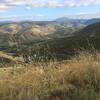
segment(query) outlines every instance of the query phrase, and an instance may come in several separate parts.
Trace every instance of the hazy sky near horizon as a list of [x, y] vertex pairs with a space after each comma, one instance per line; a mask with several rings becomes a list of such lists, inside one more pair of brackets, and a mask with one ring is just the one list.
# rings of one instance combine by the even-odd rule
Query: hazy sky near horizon
[[0, 21], [7, 20], [13, 20], [11, 21], [20, 20], [18, 21], [23, 20], [39, 20], [37, 21], [44, 20], [51, 20], [61, 17], [66, 17], [64, 16], [71, 18], [80, 18], [85, 19], [96, 18], [100, 17], [100, 0], [0, 0]]

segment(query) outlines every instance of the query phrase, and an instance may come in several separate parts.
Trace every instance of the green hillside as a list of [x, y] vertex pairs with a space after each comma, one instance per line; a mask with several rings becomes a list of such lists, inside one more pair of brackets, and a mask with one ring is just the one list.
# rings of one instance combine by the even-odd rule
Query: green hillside
[[[31, 57], [33, 55], [34, 57], [35, 53], [38, 57], [48, 56], [47, 55], [50, 57], [52, 57], [60, 59], [66, 59], [72, 55], [77, 53], [77, 50], [99, 50], [100, 48], [100, 44], [99, 46], [100, 40], [100, 23], [95, 23], [97, 24], [93, 24], [88, 26], [83, 29], [73, 33], [73, 36], [60, 38], [49, 39], [49, 40], [39, 42], [34, 44], [35, 43], [29, 43], [27, 46], [26, 44], [26, 48], [30, 48], [25, 50], [27, 50], [27, 52], [30, 52], [31, 50], [31, 55], [30, 53]], [[30, 51], [28, 50], [30, 49]]]

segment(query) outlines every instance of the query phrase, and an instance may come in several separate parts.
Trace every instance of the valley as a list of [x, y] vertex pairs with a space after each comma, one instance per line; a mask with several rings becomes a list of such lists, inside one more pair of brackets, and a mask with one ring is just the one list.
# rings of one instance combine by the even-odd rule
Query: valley
[[[94, 49], [98, 50], [100, 49], [99, 42], [100, 37], [99, 33], [100, 31], [99, 26], [100, 28], [100, 23], [96, 21], [100, 20], [99, 19], [84, 20], [84, 21], [80, 19], [80, 20], [75, 19], [73, 20], [65, 18], [60, 19], [50, 22], [27, 22], [29, 21], [24, 22], [20, 22], [4, 24], [0, 25], [0, 50], [8, 53], [13, 55], [10, 56], [22, 56], [26, 57], [25, 59], [29, 58], [27, 57], [31, 57], [32, 62], [34, 58], [38, 59], [42, 59], [46, 58], [51, 59], [66, 59], [75, 54], [77, 54], [77, 50], [90, 50]], [[89, 24], [91, 25], [84, 24], [92, 21], [94, 20], [94, 24]], [[26, 54], [24, 53], [27, 52]], [[34, 57], [35, 55], [36, 57]]]

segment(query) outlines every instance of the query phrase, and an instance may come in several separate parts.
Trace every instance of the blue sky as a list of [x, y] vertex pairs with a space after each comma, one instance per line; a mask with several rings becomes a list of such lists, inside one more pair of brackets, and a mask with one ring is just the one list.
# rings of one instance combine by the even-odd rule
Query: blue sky
[[53, 20], [60, 17], [78, 18], [86, 19], [95, 18], [99, 18], [100, 16], [100, 0], [0, 0], [0, 21], [7, 20], [13, 20], [11, 21], [19, 20], [17, 21], [24, 20], [36, 20], [34, 21], [39, 20], [37, 21], [44, 20]]

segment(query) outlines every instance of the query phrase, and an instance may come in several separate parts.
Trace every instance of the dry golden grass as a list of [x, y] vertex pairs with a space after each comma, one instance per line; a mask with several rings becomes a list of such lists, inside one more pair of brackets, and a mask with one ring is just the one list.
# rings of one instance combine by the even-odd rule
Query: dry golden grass
[[98, 52], [95, 56], [88, 53], [80, 53], [82, 54], [77, 57], [76, 57], [69, 61], [60, 62], [56, 62], [40, 63], [36, 64], [38, 65], [33, 64], [29, 64], [10, 66], [9, 68], [1, 69], [0, 70], [0, 100], [100, 100], [100, 59], [100, 55]]

